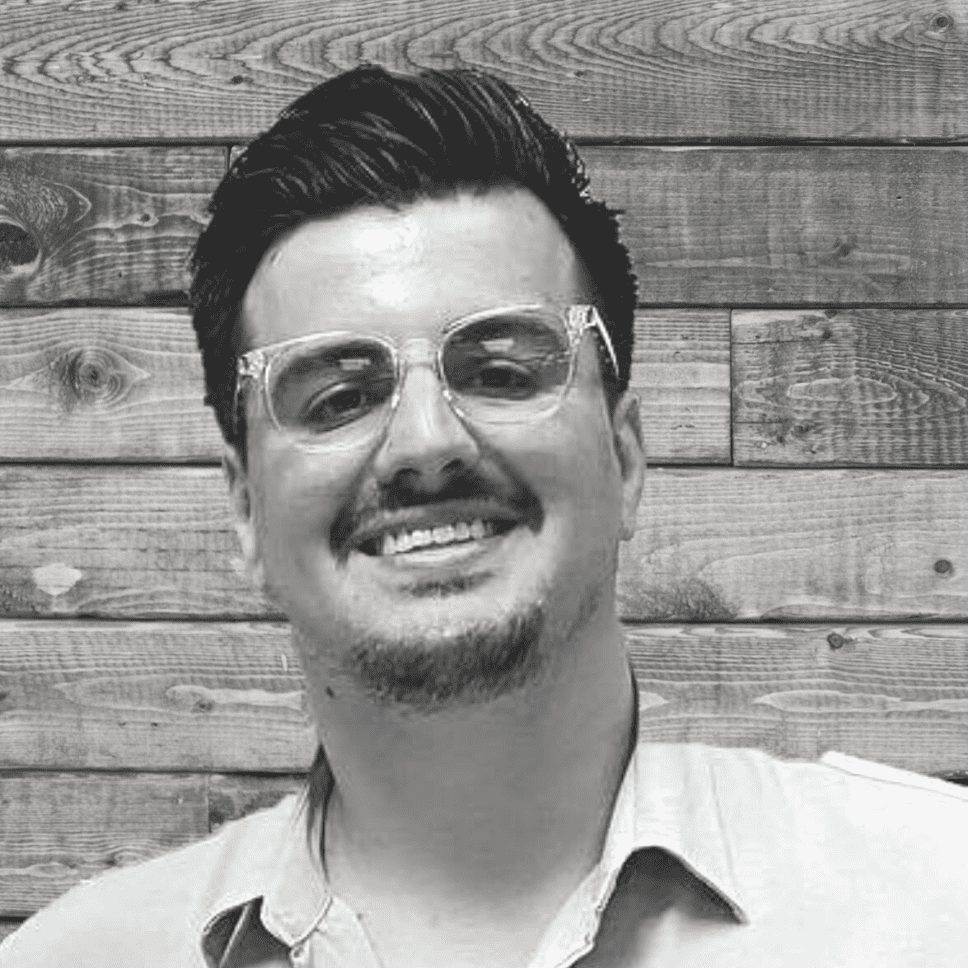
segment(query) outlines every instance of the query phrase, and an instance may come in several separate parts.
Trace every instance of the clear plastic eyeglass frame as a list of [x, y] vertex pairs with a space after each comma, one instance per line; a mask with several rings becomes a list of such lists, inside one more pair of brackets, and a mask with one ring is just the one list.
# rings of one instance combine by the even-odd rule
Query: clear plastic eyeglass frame
[[504, 418], [496, 408], [488, 417], [468, 414], [443, 377], [443, 348], [449, 338], [464, 327], [481, 320], [522, 312], [551, 314], [562, 322], [568, 337], [570, 353], [567, 376], [558, 393], [544, 409], [528, 414], [525, 419], [538, 419], [552, 414], [570, 390], [574, 380], [578, 353], [585, 331], [595, 330], [605, 348], [614, 376], [619, 377], [619, 367], [614, 345], [597, 307], [590, 304], [575, 304], [558, 309], [536, 304], [494, 307], [452, 320], [440, 333], [435, 341], [419, 338], [406, 341], [402, 347], [379, 335], [348, 332], [317, 333], [285, 340], [247, 351], [237, 360], [235, 389], [233, 400], [233, 426], [238, 430], [242, 393], [247, 384], [259, 381], [263, 404], [273, 426], [300, 449], [313, 451], [337, 449], [345, 445], [339, 435], [299, 436], [279, 421], [271, 401], [270, 380], [273, 364], [284, 351], [299, 345], [330, 342], [341, 337], [372, 340], [385, 347], [392, 361], [395, 375], [394, 389], [381, 426], [385, 429], [398, 405], [407, 367], [421, 364], [433, 367], [440, 383], [442, 392], [450, 407], [464, 423], [486, 423], [519, 422], [522, 418], [521, 412], [513, 410]]

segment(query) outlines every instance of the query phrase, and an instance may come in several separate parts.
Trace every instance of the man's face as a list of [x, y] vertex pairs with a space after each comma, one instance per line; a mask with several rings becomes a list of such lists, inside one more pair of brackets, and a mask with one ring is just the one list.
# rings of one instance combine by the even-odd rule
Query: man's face
[[[379, 697], [427, 707], [462, 698], [479, 700], [513, 688], [548, 665], [602, 608], [612, 609], [617, 541], [631, 533], [641, 480], [642, 458], [635, 401], [621, 401], [612, 421], [604, 399], [593, 337], [582, 339], [575, 381], [556, 412], [528, 423], [478, 425], [461, 420], [449, 406], [432, 366], [408, 366], [397, 407], [383, 434], [325, 453], [302, 450], [270, 424], [259, 393], [247, 393], [248, 465], [244, 471], [231, 450], [227, 459], [242, 545], [251, 573], [290, 617], [310, 681], [337, 688], [346, 675]], [[539, 303], [557, 307], [590, 301], [584, 274], [562, 229], [539, 200], [523, 189], [423, 200], [397, 211], [375, 206], [299, 226], [266, 254], [247, 291], [242, 309], [245, 349], [330, 330], [382, 335], [400, 346], [413, 339], [435, 340], [446, 323], [487, 308]], [[428, 533], [439, 543], [423, 545]]]

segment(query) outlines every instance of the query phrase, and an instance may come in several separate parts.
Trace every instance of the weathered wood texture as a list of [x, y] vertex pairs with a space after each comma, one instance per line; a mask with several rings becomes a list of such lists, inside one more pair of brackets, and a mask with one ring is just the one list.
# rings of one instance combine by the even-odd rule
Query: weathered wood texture
[[115, 309], [102, 307], [78, 309], [0, 309], [0, 460], [63, 460], [215, 461], [220, 453], [220, 437], [211, 411], [203, 405], [204, 388], [201, 365], [187, 309]]
[[0, 136], [11, 139], [225, 138], [249, 135], [265, 127], [289, 100], [334, 72], [369, 60], [402, 71], [428, 67], [473, 66], [491, 70], [521, 86], [553, 121], [583, 136], [681, 139], [734, 138], [914, 139], [963, 137], [966, 133], [964, 92], [968, 86], [968, 22], [963, 5], [894, 0], [808, 0], [793, 10], [786, 0], [720, 5], [699, 2], [589, 0], [581, 5], [548, 3], [523, 5], [515, 0], [404, 0], [390, 5], [370, 0], [327, 5], [305, 0], [256, 0], [163, 4], [6, 0], [0, 56], [8, 66], [0, 77]]
[[636, 340], [629, 387], [639, 395], [646, 455], [650, 462], [726, 464], [731, 460], [730, 322], [728, 313], [713, 311], [638, 312], [636, 319]]
[[301, 776], [259, 777], [226, 777], [191, 774], [102, 774], [25, 772], [0, 774], [0, 913], [12, 931], [14, 917], [25, 917], [79, 882], [115, 868], [144, 860], [203, 837], [226, 821], [271, 804], [302, 786]]
[[12, 615], [205, 616], [266, 614], [246, 583], [230, 521], [224, 485], [218, 468], [123, 467], [66, 465], [47, 467], [0, 465], [0, 570], [0, 614]]
[[304, 784], [306, 772], [312, 757], [308, 760], [300, 759], [294, 768], [301, 772], [274, 775], [230, 774], [213, 774], [208, 777], [209, 828], [214, 831], [225, 823], [273, 805], [286, 795], [301, 790]]
[[0, 780], [0, 912], [5, 917], [29, 914], [77, 882], [109, 868], [147, 858], [205, 835], [208, 831], [207, 778], [203, 776], [130, 775], [119, 778], [91, 774], [1, 775]]
[[693, 149], [592, 147], [584, 149], [595, 193], [626, 211], [622, 223], [640, 282], [640, 300], [647, 304], [710, 304], [735, 306], [786, 303], [863, 303], [870, 305], [956, 303], [968, 301], [968, 149], [727, 148]]
[[924, 773], [955, 774], [968, 771], [968, 627], [944, 625], [914, 627], [742, 626], [627, 627], [630, 654], [640, 691], [640, 733], [646, 739], [663, 742], [694, 742], [765, 749], [783, 757], [812, 759], [832, 749]]
[[733, 313], [734, 461], [741, 465], [799, 464], [884, 465], [965, 465], [968, 461], [968, 311], [896, 311], [886, 310], [741, 312]]
[[[302, 682], [286, 626], [273, 624], [207, 623], [120, 623], [0, 621], [0, 768], [301, 772], [311, 763], [314, 733], [302, 708]], [[692, 741], [760, 747], [786, 757], [812, 757], [832, 748], [927, 773], [968, 771], [968, 626], [944, 624], [915, 627], [773, 626], [628, 626], [625, 631], [640, 690], [642, 736], [655, 741]], [[268, 777], [258, 782], [223, 776], [210, 803], [213, 825], [266, 801], [291, 780]]]
[[184, 301], [187, 284], [187, 254], [204, 221], [204, 206], [225, 169], [225, 150], [214, 146], [184, 148], [0, 149], [0, 304], [95, 300], [121, 302]]
[[313, 758], [314, 735], [303, 707], [303, 680], [284, 625], [233, 623], [117, 623], [19, 621], [0, 624], [0, 767], [190, 770], [303, 770]]
[[759, 619], [782, 620], [957, 618], [968, 614], [968, 565], [961, 556], [968, 543], [968, 475], [955, 471], [886, 472], [841, 470], [802, 471], [656, 469], [649, 475], [641, 506], [639, 535], [621, 551], [619, 606], [626, 619], [704, 621]]
[[[619, 580], [619, 603], [625, 619], [690, 621], [968, 618], [968, 566], [962, 556], [968, 544], [968, 474], [956, 471], [893, 472], [837, 470], [803, 471], [653, 469], [647, 477], [637, 538], [623, 547]], [[220, 471], [208, 468], [7, 465], [0, 469], [0, 614], [7, 616], [204, 617], [244, 618], [268, 615], [243, 578]]]
[[[968, 148], [846, 150], [841, 148], [686, 149], [589, 147], [585, 151], [596, 192], [625, 212], [623, 223], [641, 285], [640, 301], [651, 306], [801, 303], [932, 304], [968, 302]], [[187, 252], [204, 219], [203, 206], [224, 164], [221, 148], [64, 149], [10, 149], [0, 154], [0, 304], [87, 301], [136, 303], [185, 300]]]
[[[202, 404], [204, 388], [201, 365], [187, 310], [102, 308], [0, 310], [0, 460], [57, 460], [217, 461], [220, 457], [220, 438], [211, 411]], [[638, 313], [631, 385], [642, 401], [642, 424], [650, 461], [685, 463], [727, 463], [730, 455], [729, 313], [722, 311], [680, 311]]]
[[8, 932], [16, 926], [15, 917], [24, 917], [81, 881], [117, 867], [142, 861], [203, 837], [223, 823], [271, 804], [302, 786], [302, 776], [248, 777], [182, 774], [14, 773], [0, 773], [0, 910]]

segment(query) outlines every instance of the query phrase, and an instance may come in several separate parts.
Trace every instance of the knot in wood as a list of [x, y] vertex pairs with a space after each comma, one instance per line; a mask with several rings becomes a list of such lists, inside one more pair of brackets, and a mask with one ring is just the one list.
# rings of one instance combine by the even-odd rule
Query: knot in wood
[[38, 244], [31, 234], [21, 226], [9, 221], [0, 219], [0, 272], [15, 272], [19, 274], [33, 269], [39, 261], [40, 251]]
[[952, 563], [949, 560], [941, 558], [934, 562], [934, 568], [935, 572], [940, 575], [947, 575], [951, 573], [953, 569]]
[[124, 396], [130, 382], [126, 374], [123, 360], [111, 351], [101, 348], [86, 347], [69, 351], [62, 357], [57, 367], [62, 387], [69, 399], [64, 403], [77, 402], [84, 404], [102, 403], [109, 404]]
[[938, 14], [932, 19], [931, 24], [933, 30], [940, 31], [944, 31], [950, 29], [953, 24], [952, 18], [946, 14]]

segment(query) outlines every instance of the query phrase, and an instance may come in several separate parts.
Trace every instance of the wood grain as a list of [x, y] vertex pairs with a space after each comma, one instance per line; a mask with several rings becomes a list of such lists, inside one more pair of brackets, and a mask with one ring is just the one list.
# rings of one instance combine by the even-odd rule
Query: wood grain
[[0, 941], [17, 929], [22, 924], [22, 919], [18, 918], [0, 918]]
[[315, 735], [303, 707], [303, 681], [286, 626], [276, 624], [214, 623], [129, 623], [17, 621], [0, 623], [0, 762], [7, 767], [72, 769], [235, 770], [302, 771], [310, 765], [315, 749]]
[[202, 837], [209, 831], [205, 776], [141, 775], [107, 776], [95, 774], [2, 774], [0, 803], [0, 915], [7, 918], [28, 915], [78, 882], [108, 869], [146, 859]]
[[684, 627], [626, 627], [630, 654], [639, 687], [641, 737], [653, 742], [698, 742], [721, 746], [762, 748], [782, 757], [813, 759], [832, 749], [927, 774], [962, 773], [968, 768], [968, 626], [754, 626], [738, 627], [705, 625]]
[[[201, 365], [187, 309], [97, 308], [0, 310], [0, 459], [110, 461], [219, 461], [222, 442], [211, 411], [201, 404], [204, 390]], [[631, 375], [631, 388], [639, 394], [647, 452], [653, 462], [722, 463], [729, 461], [729, 316], [725, 311], [640, 312], [636, 318], [636, 344]]]
[[968, 545], [968, 474], [956, 471], [912, 471], [906, 472], [831, 470], [802, 471], [654, 469], [649, 476], [640, 509], [638, 534], [620, 555], [619, 596], [620, 610], [626, 619], [694, 621], [785, 620], [874, 620], [955, 619], [968, 613], [968, 562], [961, 556]]
[[583, 150], [591, 174], [593, 192], [623, 210], [622, 226], [638, 276], [640, 302], [653, 305], [741, 305], [787, 303], [884, 305], [963, 303], [968, 301], [968, 150], [952, 148], [909, 149], [897, 148], [711, 148], [707, 149], [590, 147]]
[[47, 772], [0, 773], [0, 938], [16, 929], [20, 921], [74, 885], [115, 868], [143, 861], [201, 838], [225, 822], [274, 804], [303, 785], [303, 776], [221, 775]]
[[[709, 621], [772, 620], [899, 620], [968, 618], [968, 562], [961, 556], [968, 545], [968, 474], [959, 471], [759, 470], [653, 468], [647, 475], [637, 538], [622, 548], [618, 588], [620, 611], [629, 620]], [[255, 597], [244, 578], [218, 468], [9, 465], [0, 469], [0, 614], [10, 617], [44, 616], [249, 618], [270, 615], [267, 605]]]
[[[945, 304], [968, 301], [968, 148], [901, 149], [783, 148], [681, 149], [590, 147], [585, 150], [596, 193], [624, 211], [624, 230], [640, 281], [640, 300], [650, 306], [741, 305], [787, 303]], [[0, 303], [82, 301], [137, 303], [184, 300], [187, 254], [203, 220], [202, 208], [221, 171], [222, 151], [215, 148], [121, 148], [89, 150], [9, 149], [0, 156], [0, 227], [10, 238], [1, 239]]]
[[37, 460], [217, 461], [221, 453], [220, 437], [211, 410], [203, 405], [204, 385], [200, 360], [187, 310], [163, 309], [102, 308], [0, 310], [0, 459]]
[[693, 463], [728, 464], [731, 456], [729, 316], [725, 311], [640, 311], [636, 318], [636, 341], [629, 387], [640, 396], [640, 412], [647, 456], [651, 463]]
[[966, 465], [968, 454], [968, 311], [897, 311], [885, 310], [738, 312], [733, 315], [734, 433], [735, 462], [748, 465], [808, 464], [815, 465]]
[[[0, 743], [4, 768], [237, 772], [212, 779], [208, 803], [212, 828], [295, 789], [314, 752], [313, 732], [301, 710], [303, 684], [285, 626], [268, 623], [100, 623], [71, 621], [0, 621]], [[968, 625], [943, 624], [916, 626], [768, 625], [626, 626], [627, 641], [640, 690], [640, 727], [645, 740], [760, 747], [783, 757], [814, 757], [831, 748], [926, 773], [968, 772]], [[276, 775], [239, 777], [238, 771]]]
[[264, 776], [248, 774], [212, 775], [209, 779], [209, 824], [213, 831], [228, 822], [275, 804], [284, 796], [299, 791], [305, 783], [305, 769], [309, 761], [302, 761], [303, 773], [277, 776]]
[[588, 0], [580, 6], [503, 0], [405, 0], [392, 4], [363, 0], [327, 5], [305, 0], [249, 0], [147, 5], [113, 0], [7, 0], [0, 54], [7, 67], [0, 77], [0, 133], [12, 140], [245, 138], [264, 128], [288, 101], [334, 72], [368, 61], [401, 70], [434, 67], [471, 66], [491, 70], [518, 85], [552, 121], [584, 136], [688, 139], [719, 138], [909, 139], [965, 136], [964, 92], [968, 86], [968, 19], [961, 5], [889, 0], [806, 0], [794, 10], [784, 1], [720, 5], [688, 0], [674, 4], [660, 1]]
[[187, 254], [204, 220], [204, 208], [225, 168], [225, 151], [215, 146], [183, 148], [113, 148], [77, 149], [17, 148], [0, 149], [0, 304], [94, 300], [132, 303], [184, 301], [187, 284]]
[[245, 578], [230, 517], [225, 487], [218, 468], [62, 465], [46, 467], [8, 465], [0, 468], [0, 518], [5, 522], [0, 537], [0, 614], [17, 615], [169, 616], [242, 617], [267, 614], [266, 605], [255, 597]]

